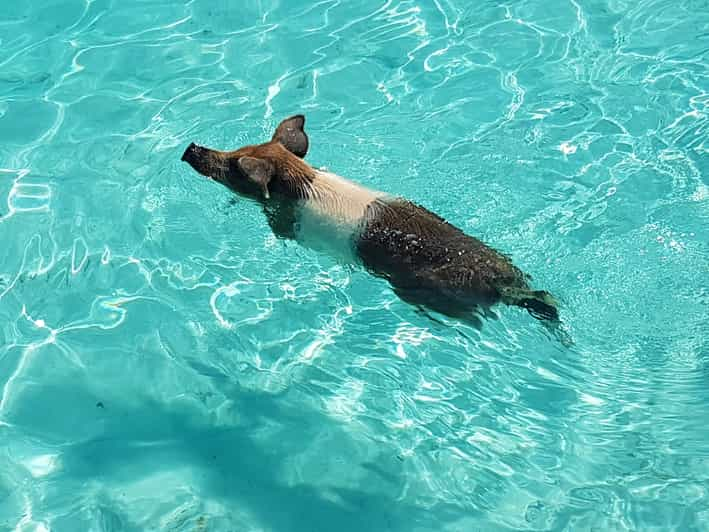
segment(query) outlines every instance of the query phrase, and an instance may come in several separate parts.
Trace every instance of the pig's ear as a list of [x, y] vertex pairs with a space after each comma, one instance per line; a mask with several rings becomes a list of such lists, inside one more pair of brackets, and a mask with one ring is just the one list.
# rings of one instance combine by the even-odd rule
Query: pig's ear
[[272, 164], [266, 160], [247, 156], [245, 156], [238, 159], [238, 163], [239, 167], [246, 177], [259, 187], [265, 199], [269, 199], [270, 197], [268, 186], [274, 171]]
[[309, 140], [307, 135], [304, 130], [305, 119], [304, 115], [299, 114], [285, 119], [278, 126], [272, 138], [272, 140], [280, 143], [293, 154], [301, 158], [306, 156], [309, 146]]

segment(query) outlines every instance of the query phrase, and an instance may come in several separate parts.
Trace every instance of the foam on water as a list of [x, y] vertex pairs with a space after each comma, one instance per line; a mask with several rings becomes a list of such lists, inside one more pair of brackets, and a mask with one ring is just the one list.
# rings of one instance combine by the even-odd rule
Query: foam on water
[[[709, 197], [709, 48], [709, 11], [704, 0], [556, 0], [548, 2], [378, 1], [173, 1], [54, 0], [8, 2], [0, 21], [0, 423], [0, 530], [252, 530], [257, 531], [709, 530]], [[376, 189], [413, 198], [501, 250], [559, 298], [575, 347], [564, 349], [522, 310], [503, 308], [479, 330], [445, 317], [434, 320], [401, 302], [384, 282], [333, 258], [273, 237], [258, 207], [192, 172], [179, 158], [189, 141], [225, 149], [269, 138], [280, 119], [297, 111], [306, 113], [312, 163]]]

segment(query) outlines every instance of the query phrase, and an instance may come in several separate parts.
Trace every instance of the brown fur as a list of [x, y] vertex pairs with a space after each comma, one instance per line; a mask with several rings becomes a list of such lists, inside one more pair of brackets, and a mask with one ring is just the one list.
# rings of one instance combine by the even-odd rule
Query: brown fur
[[310, 188], [310, 183], [314, 180], [316, 172], [312, 167], [286, 149], [279, 141], [273, 141], [263, 144], [246, 146], [233, 151], [222, 151], [203, 148], [196, 146], [192, 147], [193, 156], [187, 153], [182, 158], [200, 173], [215, 180], [244, 195], [251, 196], [259, 196], [260, 189], [253, 187], [238, 165], [239, 158], [250, 157], [267, 161], [273, 166], [273, 175], [268, 187], [272, 193], [281, 194], [293, 199], [306, 197]]

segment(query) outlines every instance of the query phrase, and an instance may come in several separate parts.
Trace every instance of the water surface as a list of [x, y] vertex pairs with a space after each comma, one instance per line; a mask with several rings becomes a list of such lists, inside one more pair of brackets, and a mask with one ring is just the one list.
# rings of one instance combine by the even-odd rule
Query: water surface
[[[401, 1], [213, 1], [17, 0], [6, 4], [0, 17], [0, 457], [0, 530], [36, 531], [234, 531], [709, 530], [709, 309], [709, 7], [705, 0]], [[385, 282], [321, 254], [274, 238], [257, 206], [196, 175], [179, 157], [190, 141], [225, 149], [267, 139], [282, 117], [305, 112], [311, 141], [310, 161], [366, 185], [416, 200], [504, 252], [563, 302], [563, 317], [577, 345], [566, 350], [522, 310], [504, 308], [479, 331], [449, 318], [438, 324], [397, 299]]]

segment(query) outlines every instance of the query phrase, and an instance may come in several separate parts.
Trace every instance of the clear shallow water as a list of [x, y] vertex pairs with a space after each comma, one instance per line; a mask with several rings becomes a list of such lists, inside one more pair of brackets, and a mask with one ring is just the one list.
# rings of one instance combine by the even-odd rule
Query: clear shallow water
[[[0, 22], [0, 530], [252, 530], [256, 531], [709, 530], [709, 198], [707, 138], [709, 7], [704, 0], [507, 2], [239, 2], [57, 1], [8, 3]], [[309, 160], [362, 183], [417, 200], [505, 252], [563, 301], [564, 318], [577, 343], [571, 352], [545, 336], [537, 323], [522, 311], [504, 309], [479, 332], [450, 319], [440, 326], [398, 300], [384, 282], [291, 243], [274, 240], [258, 208], [197, 176], [178, 158], [190, 140], [225, 149], [267, 138], [280, 119], [294, 112], [306, 112], [311, 142]]]

